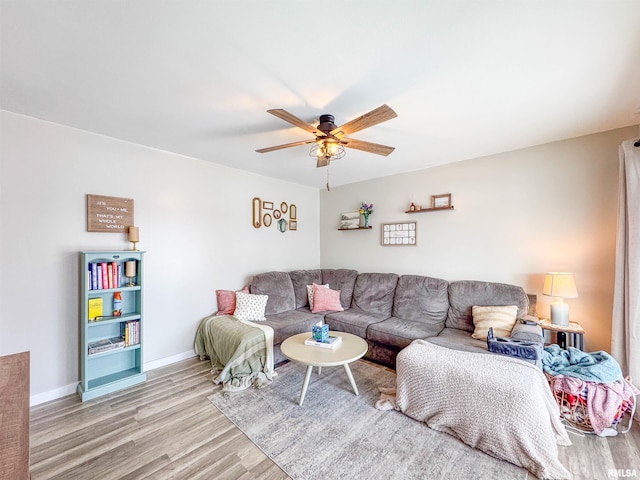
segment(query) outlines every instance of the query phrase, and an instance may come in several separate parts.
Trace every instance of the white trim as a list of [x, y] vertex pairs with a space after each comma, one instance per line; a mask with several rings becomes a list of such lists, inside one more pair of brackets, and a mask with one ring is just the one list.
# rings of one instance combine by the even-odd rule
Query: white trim
[[195, 351], [191, 350], [189, 351], [156, 360], [150, 362], [144, 363], [143, 368], [144, 372], [152, 370], [184, 360], [194, 357], [196, 356]]
[[78, 382], [76, 382], [53, 390], [30, 396], [30, 406], [36, 405], [60, 398], [77, 392]]
[[[52, 390], [30, 396], [30, 406], [33, 406], [60, 398], [69, 395], [73, 394], [77, 391], [78, 383], [77, 382]], [[196, 353], [192, 350], [150, 362], [145, 363], [143, 366], [143, 371], [147, 371], [155, 369], [194, 357]]]

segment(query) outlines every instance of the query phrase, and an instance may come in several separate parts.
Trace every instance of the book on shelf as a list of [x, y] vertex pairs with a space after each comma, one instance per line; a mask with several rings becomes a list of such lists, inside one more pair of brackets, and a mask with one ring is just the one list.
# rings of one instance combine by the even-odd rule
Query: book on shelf
[[108, 287], [109, 289], [114, 288], [113, 281], [113, 267], [111, 263], [110, 262], [107, 266], [107, 272]]
[[305, 340], [305, 344], [308, 345], [315, 346], [323, 348], [334, 349], [341, 343], [343, 337], [337, 336], [332, 336], [330, 335], [327, 340], [321, 341], [315, 340], [312, 336]]
[[114, 337], [106, 339], [90, 342], [89, 341], [88, 348], [88, 354], [91, 355], [125, 347], [125, 343], [123, 337]]
[[102, 281], [102, 289], [109, 289], [108, 270], [106, 261], [101, 263]]
[[119, 288], [118, 277], [118, 263], [114, 261], [114, 262], [111, 263], [112, 268], [111, 275], [112, 282], [111, 282], [113, 286], [110, 288]]
[[97, 290], [98, 288], [97, 273], [97, 268], [96, 264], [92, 263], [89, 263], [89, 265], [90, 287], [91, 290]]
[[88, 299], [88, 317], [89, 321], [94, 321], [98, 318], [103, 316], [103, 298], [99, 297], [100, 298], [92, 298]]
[[121, 334], [124, 339], [126, 346], [136, 345], [140, 343], [139, 334], [139, 330], [140, 324], [139, 320], [133, 320], [129, 321], [120, 323], [120, 328]]
[[97, 289], [101, 290], [102, 288], [103, 290], [102, 270], [102, 266], [101, 264], [97, 264], [96, 266], [97, 272]]
[[115, 262], [104, 262], [88, 263], [88, 290], [96, 290], [120, 288], [126, 284], [123, 272], [123, 263]]

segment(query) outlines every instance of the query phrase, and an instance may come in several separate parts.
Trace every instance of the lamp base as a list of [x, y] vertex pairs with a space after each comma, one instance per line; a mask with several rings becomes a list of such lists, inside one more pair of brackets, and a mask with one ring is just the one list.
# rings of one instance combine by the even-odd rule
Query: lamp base
[[132, 251], [138, 251], [137, 247], [137, 243], [139, 242], [136, 241], [131, 241], [131, 242], [133, 245]]
[[569, 305], [560, 298], [550, 304], [551, 316], [551, 322], [552, 324], [564, 326], [569, 325]]

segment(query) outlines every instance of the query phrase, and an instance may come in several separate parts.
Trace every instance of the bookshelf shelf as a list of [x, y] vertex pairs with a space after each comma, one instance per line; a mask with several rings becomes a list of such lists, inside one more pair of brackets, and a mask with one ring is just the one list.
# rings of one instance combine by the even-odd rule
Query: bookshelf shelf
[[131, 350], [140, 349], [140, 344], [136, 344], [125, 347], [118, 348], [88, 355], [89, 360], [97, 358], [121, 353], [125, 351]]
[[88, 325], [89, 328], [96, 326], [104, 325], [112, 323], [120, 323], [124, 321], [135, 320], [139, 320], [141, 316], [138, 314], [126, 314], [128, 315], [116, 316], [106, 316], [99, 320], [89, 320]]
[[[81, 364], [81, 380], [78, 386], [78, 392], [83, 402], [146, 381], [146, 375], [143, 371], [143, 343], [142, 339], [144, 316], [143, 312], [144, 270], [144, 252], [138, 251], [81, 251], [80, 274], [81, 299], [80, 314], [81, 336], [80, 342]], [[124, 275], [126, 262], [134, 262], [135, 268], [134, 286], [128, 286], [129, 278]], [[114, 309], [118, 309], [121, 315], [114, 315]], [[108, 288], [101, 288], [108, 284]]]

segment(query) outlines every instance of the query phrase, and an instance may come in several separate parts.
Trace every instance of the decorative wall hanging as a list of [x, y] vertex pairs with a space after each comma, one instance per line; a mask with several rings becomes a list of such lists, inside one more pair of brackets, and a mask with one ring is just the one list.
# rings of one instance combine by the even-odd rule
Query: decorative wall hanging
[[382, 246], [413, 246], [417, 245], [417, 222], [402, 222], [404, 223], [382, 224]]
[[288, 230], [297, 230], [297, 208], [295, 204], [290, 204], [284, 201], [277, 203], [270, 201], [265, 201], [258, 197], [252, 198], [252, 224], [254, 228], [269, 227], [275, 222], [277, 229], [283, 233]]
[[87, 194], [87, 232], [127, 233], [129, 227], [134, 225], [134, 200], [129, 198], [116, 197]]
[[252, 223], [255, 228], [260, 228], [262, 225], [262, 200], [258, 197], [254, 197], [252, 200], [252, 206], [253, 212]]

